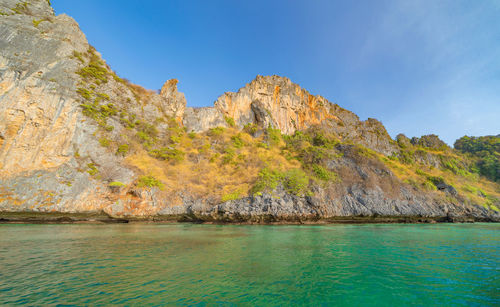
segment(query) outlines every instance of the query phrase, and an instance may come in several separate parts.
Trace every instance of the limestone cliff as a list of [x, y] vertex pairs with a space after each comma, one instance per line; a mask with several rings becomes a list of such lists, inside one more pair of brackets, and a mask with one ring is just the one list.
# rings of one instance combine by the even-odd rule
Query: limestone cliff
[[265, 128], [270, 126], [278, 129], [287, 134], [292, 134], [298, 130], [302, 130], [319, 125], [334, 133], [342, 140], [348, 140], [360, 143], [370, 148], [385, 154], [390, 154], [396, 151], [396, 147], [382, 124], [374, 118], [362, 121], [353, 113], [344, 109], [320, 96], [314, 96], [287, 78], [278, 76], [257, 76], [257, 78], [235, 93], [228, 92], [217, 99], [213, 108], [204, 108], [200, 110], [191, 109], [184, 115], [184, 123], [189, 130], [200, 132], [217, 126], [224, 125], [224, 118], [232, 119], [240, 129], [249, 124], [255, 124]]
[[447, 147], [439, 147], [439, 140], [431, 136], [411, 140], [402, 136], [393, 141], [381, 123], [374, 119], [361, 121], [357, 116], [320, 96], [314, 96], [286, 78], [277, 76], [258, 77], [235, 93], [226, 93], [218, 98], [213, 107], [199, 108], [186, 107], [186, 98], [177, 89], [177, 79], [169, 79], [158, 93], [135, 85], [116, 75], [87, 40], [73, 19], [65, 15], [55, 16], [47, 0], [0, 0], [0, 212], [23, 212], [104, 213], [117, 217], [166, 217], [176, 220], [234, 221], [248, 222], [333, 220], [340, 217], [372, 217], [376, 216], [446, 220], [499, 220], [497, 184], [476, 175], [464, 156]]

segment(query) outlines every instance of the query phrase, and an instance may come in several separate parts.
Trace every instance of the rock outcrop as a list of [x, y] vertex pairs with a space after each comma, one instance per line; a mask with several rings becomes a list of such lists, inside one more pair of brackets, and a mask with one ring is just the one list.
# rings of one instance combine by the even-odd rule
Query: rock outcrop
[[397, 148], [382, 124], [375, 119], [370, 118], [362, 122], [357, 115], [344, 109], [320, 96], [314, 96], [286, 77], [274, 76], [257, 76], [257, 78], [235, 93], [229, 92], [219, 97], [215, 103], [213, 108], [191, 109], [184, 115], [184, 123], [188, 130], [198, 132], [204, 131], [222, 125], [229, 125], [223, 122], [225, 118], [231, 118], [240, 129], [249, 124], [254, 124], [264, 128], [271, 127], [281, 130], [285, 134], [292, 134], [298, 130], [302, 130], [319, 125], [336, 134], [340, 139], [353, 141], [385, 154], [392, 154]]
[[17, 211], [33, 210], [50, 211], [74, 211], [102, 210], [102, 206], [107, 202], [100, 183], [90, 179], [86, 173], [78, 171], [82, 166], [76, 160], [75, 155], [88, 155], [89, 160], [104, 161], [103, 164], [115, 165], [126, 181], [131, 181], [131, 172], [121, 168], [115, 156], [99, 148], [98, 141], [93, 135], [96, 129], [95, 124], [90, 122], [82, 114], [77, 88], [81, 77], [75, 73], [83, 63], [74, 55], [86, 52], [89, 48], [85, 35], [81, 32], [77, 23], [67, 15], [55, 16], [48, 2], [44, 0], [26, 2], [1, 0], [0, 5], [0, 84], [0, 131], [2, 138], [0, 149], [0, 208]]
[[69, 58], [74, 50], [86, 50], [86, 40], [75, 21], [65, 15], [55, 16], [51, 8], [46, 1], [36, 1], [25, 6], [13, 1], [0, 1], [0, 10], [12, 15], [1, 15], [0, 34], [0, 132], [3, 140], [0, 149], [0, 176], [13, 175], [28, 170], [43, 170], [59, 166], [69, 161], [71, 154], [71, 140], [75, 134], [79, 111], [74, 90], [78, 77], [71, 73], [77, 69], [77, 62]]
[[[197, 108], [186, 107], [185, 95], [177, 91], [177, 79], [167, 80], [159, 93], [132, 84], [116, 75], [88, 42], [75, 21], [65, 14], [56, 16], [47, 0], [0, 0], [0, 212], [106, 213], [112, 216], [141, 218], [164, 217], [180, 220], [255, 222], [333, 220], [340, 217], [405, 217], [414, 221], [421, 217], [439, 220], [473, 220], [500, 221], [499, 213], [465, 201], [448, 186], [442, 191], [425, 191], [401, 180], [379, 160], [404, 154], [398, 142], [411, 146], [437, 146], [441, 144], [433, 137], [411, 140], [402, 136], [395, 143], [380, 122], [374, 119], [361, 120], [354, 114], [320, 96], [314, 96], [287, 78], [276, 76], [260, 76], [235, 93], [226, 93], [218, 98], [213, 107]], [[210, 163], [222, 153], [228, 160], [220, 165], [231, 172], [229, 160], [236, 154], [216, 133], [221, 133], [217, 126], [241, 130], [246, 126], [254, 128], [262, 136], [269, 127], [288, 135], [313, 128], [325, 131], [340, 143], [328, 148], [338, 154], [327, 161], [327, 171], [339, 174], [340, 180], [325, 185], [311, 179], [311, 194], [297, 196], [280, 183], [271, 192], [233, 197], [223, 201], [220, 197], [201, 195], [184, 187], [174, 190], [162, 191], [162, 184], [150, 175], [161, 172], [161, 168], [185, 157], [195, 162], [201, 157]], [[205, 142], [211, 134], [214, 139], [187, 153], [175, 149], [180, 134], [185, 132], [204, 133], [185, 142]], [[439, 167], [442, 159], [436, 160], [436, 155], [422, 151], [420, 162]], [[239, 146], [243, 143], [239, 132], [230, 140]], [[259, 148], [269, 148], [271, 136], [266, 135], [263, 142]], [[359, 146], [373, 150], [360, 155], [356, 150]], [[207, 148], [221, 151], [210, 157], [206, 155]], [[193, 171], [203, 172], [208, 170], [199, 168]], [[244, 159], [246, 155], [241, 154], [236, 158]]]

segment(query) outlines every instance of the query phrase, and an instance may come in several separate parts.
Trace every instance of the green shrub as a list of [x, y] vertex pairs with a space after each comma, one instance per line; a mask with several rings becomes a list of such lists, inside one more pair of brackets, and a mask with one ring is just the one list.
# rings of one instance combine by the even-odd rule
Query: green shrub
[[329, 150], [319, 147], [311, 146], [305, 149], [300, 152], [299, 153], [299, 158], [303, 163], [307, 165], [316, 164], [320, 164], [326, 160], [332, 157]]
[[80, 96], [86, 100], [90, 100], [92, 96], [92, 93], [88, 90], [84, 88], [80, 87], [77, 90], [77, 92]]
[[165, 189], [164, 188], [164, 183], [163, 183], [152, 176], [141, 176], [137, 181], [137, 186], [140, 188], [148, 188], [157, 187], [161, 190]]
[[486, 155], [485, 157], [481, 158], [477, 164], [479, 169], [480, 174], [491, 180], [496, 181], [500, 181], [500, 153], [496, 153], [492, 155]]
[[17, 3], [15, 7], [10, 9], [16, 14], [25, 14], [29, 13], [27, 8], [28, 4], [28, 1], [24, 1], [22, 2]]
[[128, 153], [129, 149], [129, 145], [127, 144], [122, 144], [118, 146], [117, 150], [117, 154], [126, 155]]
[[221, 199], [222, 202], [230, 201], [231, 200], [235, 200], [241, 197], [241, 195], [240, 191], [236, 191], [231, 193], [223, 195]]
[[234, 148], [230, 146], [228, 146], [224, 149], [224, 153], [222, 161], [223, 164], [227, 164], [233, 161], [234, 157], [235, 157], [236, 153]]
[[393, 153], [394, 157], [395, 155], [399, 161], [404, 164], [410, 165], [414, 163], [415, 161], [414, 152], [410, 150], [402, 150], [397, 154]]
[[309, 178], [306, 173], [302, 170], [297, 168], [298, 169], [292, 169], [285, 172], [284, 177], [284, 186], [286, 190], [290, 193], [298, 196], [302, 196], [307, 195], [309, 191], [308, 187], [309, 183]]
[[329, 170], [325, 168], [320, 165], [314, 164], [312, 167], [313, 172], [316, 177], [322, 180], [327, 181], [334, 181], [337, 179], [337, 175], [332, 171]]
[[110, 140], [106, 138], [102, 138], [98, 140], [100, 141], [99, 142], [101, 146], [105, 147], [109, 147], [110, 143], [111, 145], [111, 140]]
[[88, 65], [84, 67], [76, 72], [83, 78], [87, 80], [91, 80], [97, 84], [105, 83], [108, 81], [107, 77], [109, 73], [107, 69], [104, 64], [95, 53], [91, 47], [88, 52], [90, 56], [90, 61]]
[[136, 127], [137, 123], [135, 119], [136, 118], [135, 114], [127, 114], [123, 112], [120, 115], [120, 120], [124, 125], [125, 123], [126, 127], [131, 129]]
[[248, 123], [250, 124], [245, 125], [243, 129], [243, 131], [244, 131], [251, 135], [255, 134], [258, 130], [258, 126], [254, 124]]
[[268, 127], [267, 130], [267, 137], [270, 145], [273, 146], [279, 145], [279, 144], [281, 140], [281, 132], [279, 129], [275, 129], [271, 127]]
[[310, 146], [312, 142], [312, 140], [311, 136], [301, 131], [297, 130], [293, 135], [284, 135], [283, 137], [286, 143], [286, 148], [291, 151], [298, 152], [305, 148]]
[[117, 73], [113, 73], [112, 76], [115, 81], [123, 84], [126, 84], [126, 81], [118, 76], [115, 74]]
[[85, 116], [98, 120], [99, 114], [99, 105], [94, 103], [90, 103], [92, 104], [83, 104], [79, 105], [83, 108], [82, 112]]
[[103, 99], [101, 100], [110, 100], [110, 99], [109, 95], [108, 95], [104, 93], [96, 93], [96, 95], [99, 99], [99, 100]]
[[251, 193], [254, 194], [265, 192], [271, 192], [276, 188], [283, 178], [283, 174], [277, 170], [273, 170], [267, 167], [265, 167], [259, 171], [258, 175], [257, 180], [251, 190]]
[[220, 153], [215, 153], [209, 160], [210, 163], [215, 163], [220, 156]]
[[258, 144], [257, 142], [257, 147], [262, 148], [269, 149], [269, 145], [268, 144], [263, 142], [259, 142]]
[[422, 185], [424, 189], [429, 190], [437, 190], [436, 186], [432, 181], [428, 180], [426, 180]]
[[150, 154], [157, 159], [170, 161], [179, 162], [183, 161], [185, 157], [185, 153], [182, 151], [175, 148], [163, 147], [163, 148], [151, 151]]
[[155, 143], [154, 142], [153, 138], [151, 137], [146, 133], [142, 131], [138, 131], [136, 134], [140, 141], [147, 146], [150, 146]]
[[206, 153], [210, 150], [211, 146], [211, 144], [209, 143], [208, 143], [204, 144], [204, 145], [200, 147], [199, 152], [200, 153]]
[[34, 26], [34, 27], [38, 27], [41, 22], [47, 20], [43, 18], [43, 19], [38, 20], [38, 21], [35, 19], [32, 20], [32, 22]]
[[338, 142], [335, 138], [326, 135], [320, 131], [317, 131], [313, 137], [312, 140], [313, 145], [316, 146], [323, 147], [329, 149], [333, 149], [338, 143]]
[[416, 169], [415, 173], [420, 176], [427, 177], [431, 176], [430, 175], [423, 171], [419, 169]]
[[194, 132], [189, 132], [188, 135], [189, 138], [192, 139], [196, 138], [196, 133]]
[[95, 83], [99, 84], [108, 82], [107, 81], [107, 73], [106, 69], [101, 66], [97, 63], [92, 63], [88, 66], [84, 67], [77, 71], [77, 74], [86, 79], [93, 79]]
[[117, 108], [112, 103], [108, 103], [108, 104], [100, 106], [100, 112], [102, 117], [105, 118], [116, 115], [118, 112]]
[[180, 142], [180, 136], [176, 135], [171, 135], [170, 138], [171, 143], [176, 144]]
[[213, 136], [217, 136], [222, 135], [222, 134], [225, 130], [225, 128], [223, 127], [214, 127], [216, 128], [211, 128], [208, 133], [209, 135]]
[[449, 170], [455, 174], [463, 177], [467, 177], [469, 174], [468, 170], [457, 160], [452, 158], [442, 157], [441, 156], [441, 160], [443, 168]]
[[173, 117], [169, 117], [167, 120], [168, 127], [169, 132], [173, 135], [177, 135], [179, 136], [183, 135], [186, 131], [186, 128], [180, 126], [178, 121]]
[[111, 131], [115, 128], [112, 126], [108, 126], [106, 123], [106, 119], [109, 117], [117, 114], [117, 109], [111, 102], [106, 105], [100, 105], [97, 103], [85, 103], [80, 105], [83, 108], [82, 113], [86, 116], [91, 118], [97, 121], [99, 125], [106, 129], [107, 131]]
[[376, 153], [373, 150], [363, 146], [363, 145], [358, 144], [356, 145], [357, 153], [360, 155], [369, 158], [374, 158], [376, 157]]
[[236, 126], [235, 123], [234, 119], [230, 117], [226, 116], [224, 116], [224, 118], [226, 122], [230, 127], [234, 127]]
[[92, 176], [93, 176], [97, 174], [98, 172], [98, 170], [95, 164], [94, 163], [90, 163], [88, 164], [87, 165], [88, 168], [87, 173]]
[[231, 137], [231, 139], [235, 148], [240, 148], [244, 146], [244, 143], [242, 138], [241, 137], [241, 133], [239, 133], [236, 135]]
[[[399, 156], [395, 153], [390, 154], [392, 155], [385, 157], [390, 160], [395, 161], [399, 160], [398, 157]], [[386, 160], [384, 159], [384, 161], [388, 161]]]
[[443, 177], [441, 176], [428, 176], [428, 181], [429, 181], [435, 185], [441, 184], [445, 183], [445, 181]]
[[154, 138], [158, 135], [158, 130], [154, 124], [150, 124], [145, 122], [139, 121], [134, 122], [139, 126], [139, 130], [151, 137]]

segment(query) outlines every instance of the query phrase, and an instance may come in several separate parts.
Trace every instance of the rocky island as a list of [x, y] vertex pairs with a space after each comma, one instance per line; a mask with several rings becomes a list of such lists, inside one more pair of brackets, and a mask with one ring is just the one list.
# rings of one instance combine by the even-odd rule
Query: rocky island
[[401, 134], [393, 140], [382, 124], [375, 119], [360, 120], [357, 115], [317, 95], [313, 95], [287, 78], [278, 76], [258, 76], [236, 92], [223, 93], [211, 107], [197, 108], [188, 107], [184, 95], [177, 90], [177, 79], [169, 79], [158, 92], [145, 89], [117, 75], [90, 44], [73, 19], [65, 14], [56, 16], [48, 0], [0, 0], [0, 222], [167, 221], [262, 223], [500, 221], [500, 136], [462, 137], [452, 149], [435, 135], [409, 138]]

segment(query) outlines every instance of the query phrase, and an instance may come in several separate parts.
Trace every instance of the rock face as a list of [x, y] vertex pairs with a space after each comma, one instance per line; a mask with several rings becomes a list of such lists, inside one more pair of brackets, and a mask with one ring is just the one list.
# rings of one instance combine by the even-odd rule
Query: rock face
[[[321, 127], [343, 141], [362, 145], [388, 156], [398, 151], [397, 143], [390, 138], [382, 124], [373, 118], [362, 122], [357, 116], [320, 96], [314, 96], [286, 78], [277, 76], [258, 77], [235, 93], [226, 93], [217, 99], [213, 107], [199, 108], [186, 107], [186, 98], [177, 89], [177, 79], [171, 79], [164, 84], [159, 94], [129, 83], [115, 74], [88, 43], [76, 22], [64, 14], [56, 17], [47, 0], [20, 1], [16, 0], [0, 0], [0, 211], [21, 212], [64, 212], [69, 213], [104, 212], [113, 216], [140, 217], [163, 216], [186, 220], [267, 222], [271, 221], [312, 221], [352, 216], [390, 216], [468, 219], [475, 220], [500, 220], [499, 214], [474, 205], [447, 202], [444, 197], [425, 193], [399, 181], [384, 165], [363, 161], [352, 153], [354, 145], [341, 148], [343, 156], [330, 162], [330, 168], [343, 175], [341, 183], [328, 187], [314, 186], [314, 196], [299, 197], [278, 186], [274, 192], [222, 202], [216, 199], [202, 199], [183, 189], [174, 195], [166, 194], [157, 188], [142, 189], [135, 183], [142, 173], [124, 157], [129, 149], [139, 153], [150, 145], [147, 133], [159, 138], [176, 129], [175, 122], [188, 131], [201, 132], [217, 127], [234, 125], [240, 129], [249, 124], [263, 128], [273, 127], [289, 134], [312, 127]], [[128, 148], [130, 137], [142, 138], [144, 148]], [[427, 138], [414, 141], [437, 146], [436, 138]], [[147, 164], [149, 160], [138, 160], [135, 165]], [[130, 130], [141, 127], [135, 136]], [[402, 142], [410, 143], [410, 139], [401, 137]], [[432, 159], [422, 155], [423, 162]], [[165, 147], [165, 152], [170, 153], [171, 148]], [[99, 165], [99, 176], [95, 171]]]
[[[0, 149], [0, 172], [1, 176], [12, 175], [28, 170], [42, 170], [59, 166], [69, 161], [71, 153], [71, 140], [75, 133], [79, 110], [75, 103], [76, 95], [73, 90], [77, 81], [77, 76], [69, 72], [76, 71], [77, 63], [69, 57], [74, 50], [83, 50], [87, 48], [85, 38], [75, 21], [65, 15], [55, 16], [47, 1], [33, 1], [26, 9], [21, 4], [21, 13], [8, 16], [1, 16], [0, 37], [0, 133], [3, 137]], [[18, 5], [11, 1], [0, 1], [0, 10], [5, 13]], [[35, 26], [33, 20], [42, 20]]]
[[163, 103], [161, 107], [164, 113], [174, 117], [180, 121], [181, 121], [186, 107], [186, 101], [185, 97], [183, 93], [178, 92], [177, 87], [178, 79], [172, 79], [165, 82], [161, 89], [160, 96], [163, 100]]
[[418, 145], [429, 148], [435, 149], [439, 149], [448, 148], [448, 145], [440, 139], [437, 135], [432, 134], [430, 135], [426, 135], [419, 137], [421, 138], [415, 137], [413, 137], [410, 142], [414, 145]]
[[[344, 174], [342, 182], [334, 187], [315, 187], [314, 196], [298, 197], [289, 193], [281, 186], [271, 195], [266, 194], [234, 200], [213, 206], [208, 206], [203, 202], [194, 200], [184, 202], [176, 206], [167, 206], [158, 213], [162, 215], [180, 215], [188, 220], [199, 221], [273, 222], [284, 221], [288, 222], [329, 221], [341, 220], [356, 221], [353, 217], [357, 217], [361, 221], [368, 221], [376, 217], [403, 218], [399, 221], [417, 222], [422, 221], [498, 221], [500, 217], [499, 213], [493, 213], [482, 207], [441, 201], [430, 194], [423, 193], [398, 181], [392, 173], [382, 164], [376, 161], [362, 160], [351, 146], [345, 146], [343, 150], [344, 155], [343, 159], [332, 161], [332, 167], [338, 174]], [[442, 189], [451, 194], [457, 193], [451, 186], [446, 185]], [[152, 197], [156, 197], [153, 192]]]
[[[0, 208], [15, 211], [33, 210], [38, 211], [79, 211], [100, 210], [109, 205], [109, 200], [104, 199], [107, 192], [103, 184], [90, 178], [81, 168], [93, 161], [110, 167], [126, 182], [131, 182], [133, 173], [120, 165], [120, 161], [113, 155], [99, 147], [99, 143], [94, 134], [97, 129], [96, 125], [83, 116], [77, 91], [81, 77], [75, 73], [82, 64], [74, 55], [87, 51], [89, 46], [85, 37], [74, 20], [66, 15], [55, 16], [48, 2], [44, 0], [26, 2], [1, 0], [0, 5], [0, 56], [0, 132], [2, 139], [0, 146]], [[75, 156], [86, 156], [88, 161], [77, 161]]]
[[199, 132], [221, 125], [229, 125], [223, 121], [226, 117], [234, 120], [236, 125], [241, 128], [248, 124], [254, 124], [264, 128], [271, 127], [279, 129], [285, 134], [292, 134], [297, 130], [302, 130], [319, 125], [336, 134], [340, 139], [351, 140], [385, 154], [390, 154], [397, 150], [386, 130], [380, 122], [371, 118], [365, 121], [360, 121], [357, 115], [344, 109], [320, 96], [314, 96], [298, 85], [291, 82], [288, 78], [277, 76], [257, 76], [257, 78], [235, 93], [228, 92], [218, 98], [213, 108], [204, 108], [200, 110], [190, 109], [184, 116], [184, 123], [188, 130]]

